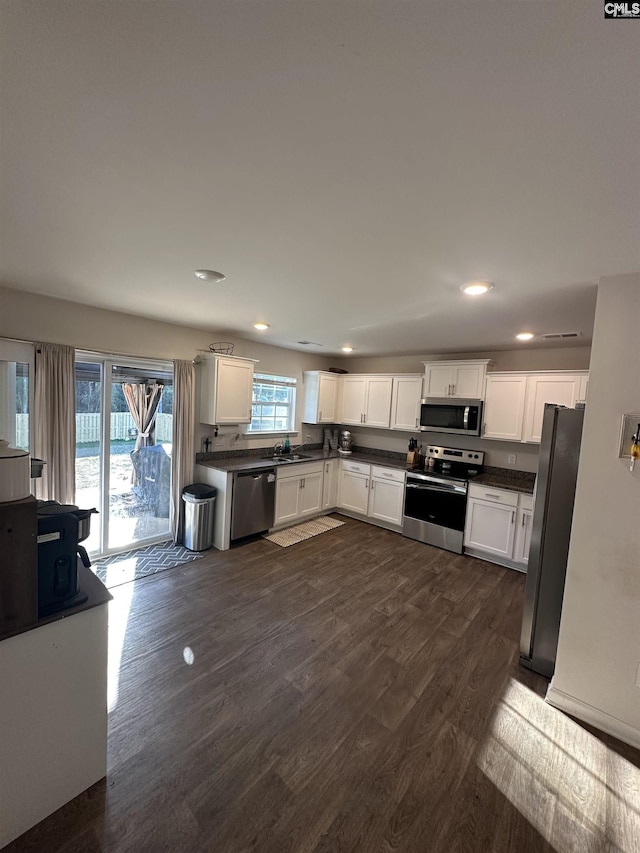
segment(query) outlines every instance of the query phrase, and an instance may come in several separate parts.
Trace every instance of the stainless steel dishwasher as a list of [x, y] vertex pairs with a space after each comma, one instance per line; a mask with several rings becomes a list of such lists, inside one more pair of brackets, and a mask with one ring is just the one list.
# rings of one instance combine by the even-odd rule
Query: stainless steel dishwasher
[[274, 468], [261, 469], [238, 472], [234, 474], [231, 526], [231, 537], [232, 541], [268, 530], [273, 525], [274, 517], [276, 476]]

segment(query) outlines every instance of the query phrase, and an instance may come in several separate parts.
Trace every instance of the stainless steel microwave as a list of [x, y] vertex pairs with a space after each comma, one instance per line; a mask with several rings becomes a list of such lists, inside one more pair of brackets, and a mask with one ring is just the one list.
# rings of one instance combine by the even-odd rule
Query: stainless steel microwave
[[447, 433], [475, 436], [481, 435], [482, 415], [482, 401], [445, 398], [429, 398], [421, 400], [420, 413], [420, 431]]

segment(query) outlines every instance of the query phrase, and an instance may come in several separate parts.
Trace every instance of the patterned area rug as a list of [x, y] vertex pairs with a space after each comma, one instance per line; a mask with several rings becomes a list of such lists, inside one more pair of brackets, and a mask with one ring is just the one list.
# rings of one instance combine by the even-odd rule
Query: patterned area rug
[[150, 576], [174, 567], [200, 559], [203, 555], [199, 553], [195, 553], [179, 545], [175, 545], [169, 541], [126, 552], [101, 559], [92, 565], [92, 570], [108, 589], [131, 581]]
[[262, 537], [282, 547], [288, 547], [343, 525], [345, 522], [326, 516], [266, 535]]

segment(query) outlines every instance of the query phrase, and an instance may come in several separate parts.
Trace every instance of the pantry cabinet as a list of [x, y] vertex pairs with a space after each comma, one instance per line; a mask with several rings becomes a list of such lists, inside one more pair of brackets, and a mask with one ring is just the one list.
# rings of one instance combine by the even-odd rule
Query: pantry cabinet
[[490, 360], [475, 360], [466, 362], [459, 361], [423, 362], [425, 367], [424, 388], [424, 397], [430, 397], [441, 398], [448, 397], [464, 399], [483, 399], [486, 371], [492, 363]]
[[200, 422], [213, 425], [240, 424], [251, 423], [253, 380], [255, 360], [232, 357], [213, 355], [204, 356], [198, 360], [197, 365], [200, 387]]
[[347, 375], [342, 378], [342, 403], [340, 419], [341, 424], [388, 428], [390, 424], [390, 416], [393, 379], [390, 375], [370, 376]]
[[466, 553], [526, 572], [530, 542], [533, 511], [533, 499], [531, 495], [500, 489], [496, 489], [472, 483], [469, 487], [464, 538], [464, 549]]
[[313, 462], [280, 467], [277, 471], [274, 527], [290, 523], [309, 516], [322, 512], [323, 488], [323, 462]]
[[419, 411], [422, 394], [422, 387], [423, 377], [419, 375], [393, 376], [392, 383], [391, 418], [390, 423], [391, 429], [410, 431], [415, 432], [419, 425]]
[[303, 422], [311, 424], [337, 423], [338, 418], [339, 378], [335, 373], [319, 371], [309, 371], [304, 373], [304, 387]]
[[586, 398], [588, 383], [588, 372], [549, 371], [542, 373], [491, 373], [486, 378], [485, 400], [482, 438], [533, 443], [540, 443], [542, 423], [545, 405], [549, 403], [572, 407]]

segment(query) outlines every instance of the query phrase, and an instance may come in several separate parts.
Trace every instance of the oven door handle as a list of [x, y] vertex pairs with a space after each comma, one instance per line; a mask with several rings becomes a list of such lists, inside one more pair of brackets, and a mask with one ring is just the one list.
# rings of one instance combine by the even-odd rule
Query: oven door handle
[[406, 489], [414, 489], [433, 492], [456, 493], [463, 494], [467, 494], [467, 490], [464, 486], [442, 485], [433, 484], [425, 485], [410, 483], [406, 483]]

